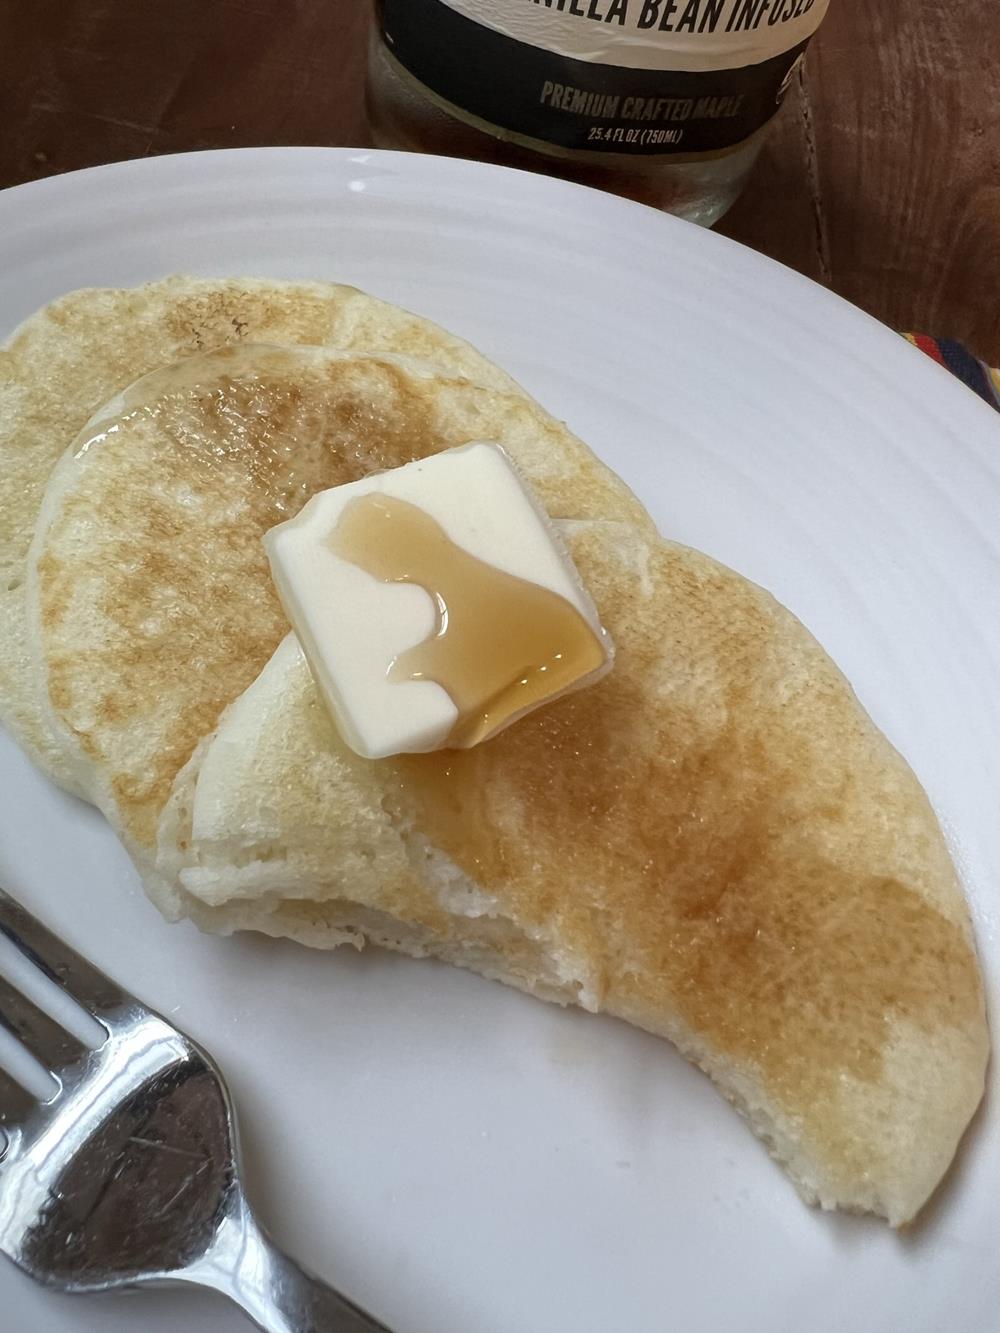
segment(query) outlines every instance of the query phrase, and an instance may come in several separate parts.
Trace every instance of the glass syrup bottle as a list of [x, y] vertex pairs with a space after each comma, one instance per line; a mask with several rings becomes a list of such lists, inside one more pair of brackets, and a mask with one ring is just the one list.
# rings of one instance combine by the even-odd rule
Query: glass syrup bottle
[[718, 219], [738, 195], [829, 0], [378, 0], [369, 51], [368, 115], [377, 145], [479, 159], [553, 174], [614, 191], [706, 225]]

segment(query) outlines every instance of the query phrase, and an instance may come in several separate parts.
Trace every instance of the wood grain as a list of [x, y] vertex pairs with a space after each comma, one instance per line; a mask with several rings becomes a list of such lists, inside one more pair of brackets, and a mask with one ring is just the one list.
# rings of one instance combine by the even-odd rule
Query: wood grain
[[911, 0], [906, 4], [873, 4], [860, 0], [832, 0], [830, 14], [812, 46], [799, 87], [746, 192], [719, 229], [801, 270], [892, 326], [960, 338], [993, 364], [1000, 365], [1000, 40], [1000, 13], [994, 0], [970, 0], [959, 6], [938, 0]]
[[0, 152], [0, 186], [80, 167], [160, 153], [266, 144], [357, 144], [367, 142], [363, 110], [364, 50], [370, 14], [363, 0], [185, 0], [29, 0], [0, 0], [0, 52], [5, 53], [0, 109], [5, 127]]
[[[869, 0], [832, 0], [830, 14], [814, 41], [803, 73], [746, 192], [718, 229], [813, 277], [891, 325], [962, 338], [983, 356], [1000, 365], [1000, 25], [996, 0], [967, 0], [960, 6], [929, 0], [874, 4]], [[364, 46], [369, 16], [368, 0], [174, 0], [166, 4], [129, 0], [0, 0], [0, 187], [96, 163], [166, 152], [260, 144], [359, 144], [367, 141], [363, 110]]]

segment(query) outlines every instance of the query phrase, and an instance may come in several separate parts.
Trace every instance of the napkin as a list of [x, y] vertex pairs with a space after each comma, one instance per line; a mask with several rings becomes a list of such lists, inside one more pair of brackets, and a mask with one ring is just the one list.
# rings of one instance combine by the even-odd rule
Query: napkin
[[958, 377], [971, 389], [996, 409], [1000, 411], [1000, 370], [991, 367], [976, 357], [961, 343], [952, 339], [939, 339], [922, 333], [905, 333], [907, 340]]

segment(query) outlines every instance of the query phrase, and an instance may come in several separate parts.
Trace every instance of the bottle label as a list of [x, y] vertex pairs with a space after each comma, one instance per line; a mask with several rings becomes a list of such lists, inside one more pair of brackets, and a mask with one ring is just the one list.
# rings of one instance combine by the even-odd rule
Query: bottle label
[[639, 155], [715, 154], [738, 146], [775, 115], [809, 40], [825, 14], [829, 0], [382, 0], [382, 24], [386, 44], [399, 63], [449, 109], [488, 130], [545, 148]]

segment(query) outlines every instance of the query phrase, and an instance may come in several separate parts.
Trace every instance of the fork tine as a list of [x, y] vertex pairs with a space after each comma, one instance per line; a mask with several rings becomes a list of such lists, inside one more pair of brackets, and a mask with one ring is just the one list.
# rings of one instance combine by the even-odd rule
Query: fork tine
[[45, 927], [16, 900], [0, 888], [0, 930], [26, 957], [84, 1007], [94, 1013], [107, 1013], [132, 1002], [132, 997]]
[[54, 1073], [76, 1061], [87, 1049], [84, 1043], [67, 1031], [40, 1009], [4, 978], [0, 976], [0, 1023], [34, 1055], [44, 1067]]
[[[22, 1121], [37, 1104], [37, 1099], [0, 1067], [0, 1131], [6, 1128], [15, 1126]], [[2, 1132], [0, 1132], [0, 1156], [6, 1148]]]

